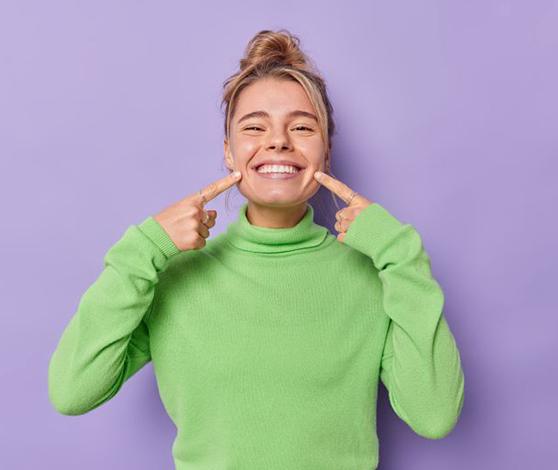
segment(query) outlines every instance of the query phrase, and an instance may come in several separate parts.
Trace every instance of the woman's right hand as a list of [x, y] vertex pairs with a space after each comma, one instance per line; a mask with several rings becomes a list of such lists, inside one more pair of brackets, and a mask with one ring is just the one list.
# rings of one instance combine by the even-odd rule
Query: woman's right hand
[[204, 205], [235, 184], [241, 179], [240, 171], [236, 177], [234, 172], [223, 178], [211, 183], [200, 191], [190, 195], [166, 208], [153, 217], [164, 229], [180, 251], [200, 249], [206, 245], [206, 240], [209, 236], [209, 229], [214, 226], [218, 211], [212, 210], [204, 211]]

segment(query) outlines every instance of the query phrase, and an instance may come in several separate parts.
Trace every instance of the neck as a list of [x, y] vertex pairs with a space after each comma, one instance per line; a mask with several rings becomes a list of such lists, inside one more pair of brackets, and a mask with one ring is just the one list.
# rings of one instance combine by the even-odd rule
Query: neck
[[[249, 203], [245, 201], [239, 209], [238, 218], [229, 225], [226, 235], [227, 240], [230, 244], [243, 251], [268, 255], [275, 255], [280, 257], [288, 253], [293, 254], [311, 249], [318, 249], [327, 239], [329, 232], [327, 228], [314, 223], [314, 212], [311, 204], [306, 204], [306, 210], [301, 219], [294, 210], [289, 212], [293, 218], [273, 219], [271, 223], [282, 221], [282, 227], [272, 227], [253, 224], [248, 220], [247, 213]], [[271, 219], [267, 217], [262, 222], [269, 225]], [[293, 221], [298, 217], [298, 223], [293, 225]]]
[[299, 223], [304, 216], [307, 210], [307, 203], [305, 202], [293, 206], [285, 207], [277, 207], [261, 205], [252, 201], [248, 201], [246, 215], [249, 222], [254, 226], [270, 228], [288, 228], [293, 227]]

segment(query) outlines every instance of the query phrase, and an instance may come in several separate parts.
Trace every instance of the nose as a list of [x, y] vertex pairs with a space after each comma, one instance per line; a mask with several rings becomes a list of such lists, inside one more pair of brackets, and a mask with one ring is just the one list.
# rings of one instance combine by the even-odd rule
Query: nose
[[287, 150], [291, 149], [291, 143], [286, 133], [280, 130], [273, 132], [270, 136], [266, 146], [267, 150]]

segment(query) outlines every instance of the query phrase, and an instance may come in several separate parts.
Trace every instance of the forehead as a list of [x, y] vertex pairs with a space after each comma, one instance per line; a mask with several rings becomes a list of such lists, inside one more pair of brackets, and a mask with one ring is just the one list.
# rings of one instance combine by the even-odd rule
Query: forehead
[[237, 120], [247, 113], [258, 110], [265, 111], [273, 117], [275, 116], [280, 117], [286, 116], [290, 112], [297, 109], [313, 113], [314, 111], [312, 104], [303, 88], [298, 82], [266, 78], [258, 80], [242, 90], [239, 96], [235, 114]]

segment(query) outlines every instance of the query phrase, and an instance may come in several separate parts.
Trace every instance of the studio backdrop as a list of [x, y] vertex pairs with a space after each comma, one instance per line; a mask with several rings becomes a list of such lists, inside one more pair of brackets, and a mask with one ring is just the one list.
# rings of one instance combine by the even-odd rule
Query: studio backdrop
[[[104, 256], [130, 227], [228, 174], [223, 155], [224, 115], [221, 105], [224, 80], [236, 71], [248, 40], [259, 31], [286, 29], [300, 38], [301, 45], [326, 81], [336, 123], [330, 166], [336, 178], [417, 230], [430, 257], [432, 272], [444, 293], [444, 313], [459, 348], [465, 379], [465, 402], [456, 426], [443, 439], [429, 439], [414, 432], [392, 409], [385, 386], [378, 388], [377, 427], [381, 470], [551, 469], [558, 456], [555, 440], [558, 337], [556, 229], [558, 34], [558, 2], [552, 0], [520, 1], [452, 1], [246, 2], [28, 1], [5, 0], [0, 6], [0, 99], [1, 301], [0, 467], [4, 469], [173, 469], [172, 447], [176, 429], [162, 404], [152, 362], [145, 364], [109, 401], [85, 414], [70, 416], [57, 411], [48, 397], [49, 362], [85, 291], [102, 273]], [[246, 200], [234, 186], [206, 205], [219, 213], [211, 238], [224, 232]], [[335, 234], [335, 213], [346, 204], [323, 186], [311, 201], [316, 221]]]

